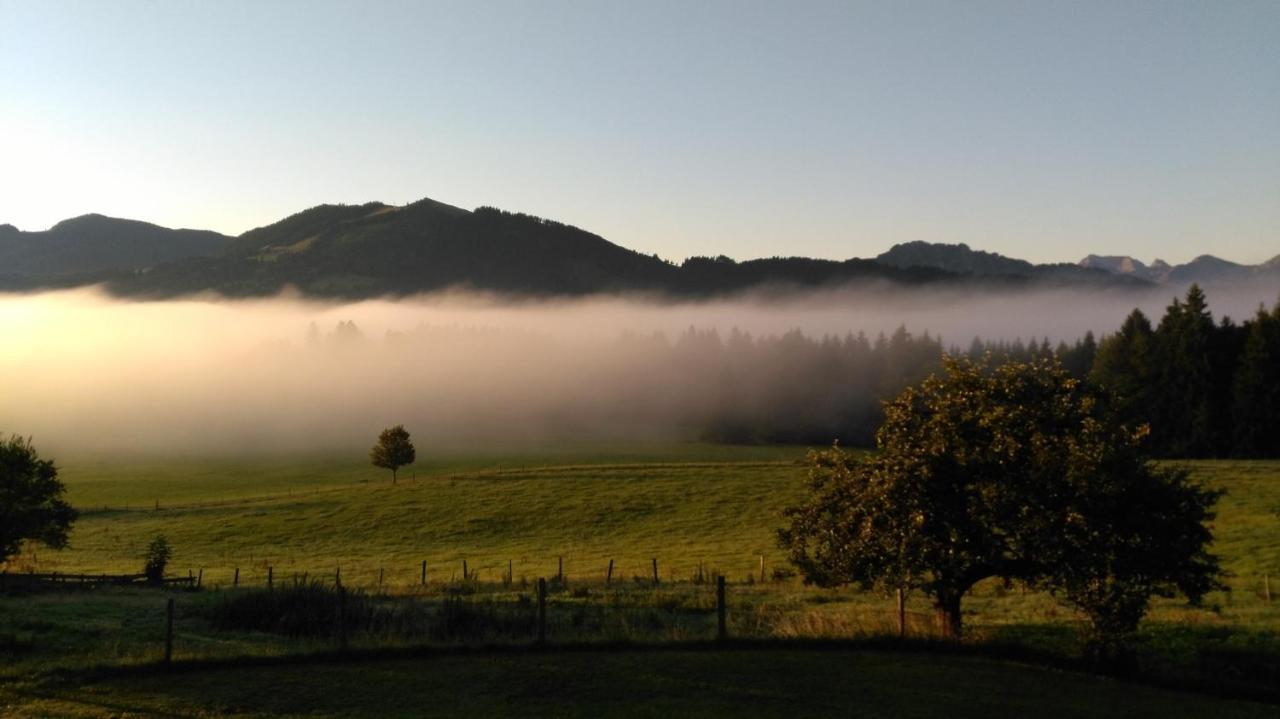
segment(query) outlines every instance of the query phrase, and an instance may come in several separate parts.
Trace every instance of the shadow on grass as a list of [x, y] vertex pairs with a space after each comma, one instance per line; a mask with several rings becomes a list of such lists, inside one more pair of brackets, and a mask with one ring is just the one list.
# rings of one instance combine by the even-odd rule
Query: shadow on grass
[[720, 641], [648, 642], [627, 641], [530, 644], [488, 644], [465, 646], [420, 645], [404, 647], [358, 648], [275, 655], [177, 660], [169, 664], [158, 662], [53, 670], [27, 689], [39, 697], [45, 691], [117, 679], [191, 674], [215, 670], [386, 662], [428, 658], [610, 653], [695, 653], [738, 651], [758, 653], [781, 652], [875, 652], [986, 659], [1123, 680], [1160, 689], [1199, 693], [1226, 699], [1242, 699], [1280, 705], [1280, 686], [1228, 677], [1170, 677], [1129, 669], [1103, 668], [1091, 662], [1020, 644], [996, 642], [969, 643], [919, 638], [875, 637], [854, 639], [732, 639]]

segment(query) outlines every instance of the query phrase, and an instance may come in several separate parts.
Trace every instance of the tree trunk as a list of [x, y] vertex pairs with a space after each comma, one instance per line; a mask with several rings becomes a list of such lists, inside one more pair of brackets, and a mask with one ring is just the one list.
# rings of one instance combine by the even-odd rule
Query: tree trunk
[[962, 631], [961, 600], [962, 594], [956, 593], [943, 595], [935, 598], [934, 605], [940, 624], [945, 636], [950, 639], [956, 640], [960, 639]]

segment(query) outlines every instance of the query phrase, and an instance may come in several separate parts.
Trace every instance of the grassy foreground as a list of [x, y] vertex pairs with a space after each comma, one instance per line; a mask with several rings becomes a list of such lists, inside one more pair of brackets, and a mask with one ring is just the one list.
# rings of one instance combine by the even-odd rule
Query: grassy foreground
[[552, 653], [454, 653], [431, 657], [388, 661], [212, 669], [175, 674], [0, 685], [0, 711], [12, 717], [203, 716], [272, 717], [315, 716], [372, 717], [610, 716], [645, 717], [694, 716], [792, 717], [796, 716], [949, 717], [1035, 716], [1040, 717], [1272, 717], [1276, 707], [1191, 695], [1078, 674], [970, 657], [843, 650], [772, 650], [644, 651], [624, 650]]
[[[9, 569], [72, 572], [136, 572], [150, 537], [164, 533], [177, 549], [171, 572], [203, 571], [205, 589], [228, 588], [238, 567], [243, 591], [265, 581], [268, 566], [282, 583], [304, 575], [330, 582], [339, 568], [344, 586], [365, 588], [390, 602], [437, 603], [450, 595], [527, 603], [535, 577], [555, 575], [562, 557], [568, 582], [552, 596], [551, 635], [555, 641], [687, 641], [714, 636], [713, 595], [696, 577], [722, 572], [730, 581], [730, 635], [751, 638], [843, 638], [891, 632], [895, 615], [892, 600], [875, 593], [807, 588], [790, 575], [772, 536], [782, 510], [805, 492], [797, 448], [657, 445], [583, 448], [502, 456], [457, 454], [425, 462], [395, 484], [360, 458], [60, 460], [71, 499], [83, 512], [66, 551], [26, 553]], [[91, 666], [144, 665], [159, 658], [164, 596], [146, 589], [0, 598], [0, 715], [229, 712], [251, 706], [262, 715], [303, 714], [344, 692], [368, 702], [370, 715], [415, 715], [415, 702], [446, 714], [514, 713], [527, 704], [536, 713], [551, 713], [555, 695], [573, 699], [565, 712], [643, 714], [650, 710], [634, 696], [651, 695], [654, 714], [726, 713], [746, 707], [769, 716], [774, 695], [816, 713], [934, 714], [936, 706], [911, 703], [917, 694], [961, 717], [973, 707], [1028, 706], [1048, 716], [1094, 714], [1114, 705], [1120, 715], [1220, 715], [1258, 710], [1252, 705], [1232, 705], [974, 658], [849, 652], [647, 653], [433, 657], [371, 664], [210, 670], [184, 674], [181, 682], [125, 675], [63, 690], [61, 682]], [[1227, 490], [1214, 529], [1233, 592], [1215, 593], [1198, 609], [1176, 600], [1157, 601], [1141, 636], [1142, 665], [1159, 677], [1200, 679], [1222, 691], [1240, 687], [1254, 696], [1280, 673], [1280, 603], [1265, 600], [1266, 582], [1280, 595], [1280, 462], [1212, 461], [1187, 464], [1201, 481]], [[1078, 615], [1050, 596], [988, 581], [964, 600], [970, 641], [1017, 645], [1066, 657], [1077, 651]], [[332, 648], [332, 638], [291, 639], [268, 633], [214, 628], [206, 610], [232, 591], [180, 594], [175, 655], [182, 661], [274, 656]], [[916, 635], [932, 631], [928, 602], [915, 595], [908, 600], [909, 624]], [[450, 704], [433, 693], [468, 685], [476, 688]], [[356, 647], [386, 646], [386, 637], [352, 637]], [[662, 586], [651, 587], [652, 559], [659, 559]], [[463, 560], [479, 581], [461, 582]], [[428, 562], [428, 587], [420, 587], [420, 566]], [[1066, 712], [1058, 695], [1085, 709]], [[1126, 703], [1122, 696], [1147, 696], [1146, 704]], [[499, 581], [510, 566], [514, 581], [510, 588]], [[612, 558], [615, 583], [602, 582]], [[897, 677], [917, 677], [914, 688]]]

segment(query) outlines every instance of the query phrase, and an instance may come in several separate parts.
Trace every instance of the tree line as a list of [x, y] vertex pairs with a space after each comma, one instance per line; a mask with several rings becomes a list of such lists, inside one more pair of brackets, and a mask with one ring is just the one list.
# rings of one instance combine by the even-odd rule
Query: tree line
[[1280, 302], [1269, 311], [1261, 305], [1254, 317], [1238, 325], [1226, 317], [1215, 323], [1203, 291], [1193, 284], [1184, 299], [1174, 299], [1156, 326], [1136, 308], [1126, 319], [1119, 331], [1101, 341], [1087, 379], [1115, 396], [1121, 415], [1131, 424], [1148, 423], [1151, 427], [1151, 451], [1167, 457], [1280, 456]]
[[1184, 298], [1175, 299], [1156, 325], [1135, 308], [1118, 331], [1097, 340], [1091, 332], [1074, 342], [973, 340], [965, 351], [926, 333], [916, 336], [904, 329], [870, 339], [864, 334], [810, 338], [798, 331], [756, 339], [735, 329], [724, 341], [713, 331], [689, 330], [674, 341], [673, 353], [699, 356], [700, 361], [683, 360], [691, 371], [698, 371], [717, 397], [703, 419], [703, 437], [712, 441], [826, 444], [837, 438], [849, 445], [870, 445], [884, 414], [880, 403], [941, 369], [944, 354], [993, 364], [1055, 358], [1068, 373], [1113, 397], [1121, 417], [1131, 426], [1150, 425], [1149, 451], [1159, 457], [1280, 457], [1280, 302], [1238, 325], [1227, 317], [1215, 322], [1203, 291], [1193, 284]]

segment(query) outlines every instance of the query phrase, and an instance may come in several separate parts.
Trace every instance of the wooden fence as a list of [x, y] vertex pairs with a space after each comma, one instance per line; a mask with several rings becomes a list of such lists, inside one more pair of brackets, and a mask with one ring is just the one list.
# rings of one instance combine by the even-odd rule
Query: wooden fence
[[[148, 584], [148, 578], [143, 574], [114, 575], [79, 573], [13, 573], [0, 571], [0, 591], [37, 591], [87, 589], [109, 586], [139, 586]], [[162, 580], [163, 587], [199, 587], [200, 578], [192, 575], [185, 577], [168, 577]]]

